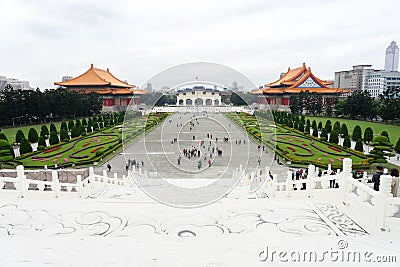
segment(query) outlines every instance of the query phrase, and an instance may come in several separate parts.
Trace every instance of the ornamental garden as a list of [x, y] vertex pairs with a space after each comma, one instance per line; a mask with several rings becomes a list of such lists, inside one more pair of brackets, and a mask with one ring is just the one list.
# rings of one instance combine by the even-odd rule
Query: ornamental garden
[[[228, 113], [225, 115], [240, 127], [244, 128], [255, 141], [262, 145], [266, 145], [270, 150], [274, 150], [276, 155], [292, 165], [298, 166], [302, 166], [310, 164], [325, 168], [330, 164], [334, 169], [342, 167], [342, 162], [344, 158], [352, 158], [354, 168], [369, 168], [372, 163], [382, 163], [386, 162], [387, 157], [394, 156], [393, 151], [400, 153], [400, 141], [398, 141], [395, 147], [390, 143], [388, 133], [383, 131], [381, 135], [375, 135], [370, 128], [366, 128], [363, 138], [361, 128], [358, 126], [354, 127], [353, 134], [348, 132], [346, 124], [341, 124], [337, 121], [333, 126], [330, 121], [326, 122], [325, 126], [302, 116], [295, 115], [284, 112], [275, 111], [271, 113], [261, 111], [257, 111], [252, 115], [245, 113]], [[365, 143], [372, 147], [368, 154], [364, 154], [363, 148]]]
[[151, 130], [167, 117], [169, 113], [151, 113], [146, 116], [142, 116], [140, 112], [129, 111], [127, 114], [125, 112], [109, 113], [85, 119], [66, 122], [62, 122], [58, 130], [54, 124], [50, 124], [50, 131], [46, 125], [42, 126], [39, 134], [35, 128], [30, 128], [27, 138], [22, 130], [17, 131], [15, 139], [14, 147], [10, 143], [4, 133], [0, 133], [0, 161], [5, 165], [9, 165], [14, 167], [21, 164], [28, 168], [35, 168], [47, 166], [50, 168], [79, 166], [84, 165], [89, 165], [98, 162], [111, 155], [122, 148], [123, 143], [127, 143], [135, 140], [146, 132]]

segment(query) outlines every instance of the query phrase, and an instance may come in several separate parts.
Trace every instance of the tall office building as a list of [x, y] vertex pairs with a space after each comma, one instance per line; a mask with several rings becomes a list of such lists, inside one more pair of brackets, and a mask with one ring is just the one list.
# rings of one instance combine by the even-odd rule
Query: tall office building
[[398, 71], [399, 53], [399, 48], [395, 41], [392, 41], [389, 46], [386, 50], [385, 61], [385, 71], [389, 72], [394, 71]]

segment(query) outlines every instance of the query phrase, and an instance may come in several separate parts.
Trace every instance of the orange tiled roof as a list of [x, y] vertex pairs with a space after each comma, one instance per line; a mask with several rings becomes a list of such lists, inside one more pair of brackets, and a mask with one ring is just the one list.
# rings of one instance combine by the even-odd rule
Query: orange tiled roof
[[67, 87], [74, 86], [101, 86], [108, 85], [117, 87], [128, 88], [134, 88], [137, 86], [126, 83], [120, 80], [111, 74], [108, 69], [104, 70], [93, 67], [92, 63], [89, 70], [79, 76], [64, 82], [56, 82], [53, 84]]
[[[333, 84], [333, 82], [321, 80], [318, 78], [311, 72], [311, 68], [307, 68], [304, 62], [302, 67], [291, 70], [289, 68], [288, 72], [284, 75], [277, 81], [265, 85], [266, 89], [263, 89], [263, 94], [272, 94], [295, 93], [299, 93], [302, 91], [307, 91], [315, 93], [327, 94], [331, 94], [344, 93], [348, 91], [339, 88], [332, 88], [327, 86]], [[311, 80], [321, 87], [310, 87], [304, 86], [305, 87], [300, 87], [308, 78], [313, 79]]]
[[252, 94], [262, 94], [264, 89], [257, 89], [250, 92]]
[[88, 94], [94, 92], [103, 95], [109, 94], [116, 95], [138, 95], [147, 94], [147, 92], [142, 90], [135, 89], [121, 88], [86, 88], [84, 89], [79, 88], [75, 89], [71, 89], [78, 92], [82, 92], [86, 94]]

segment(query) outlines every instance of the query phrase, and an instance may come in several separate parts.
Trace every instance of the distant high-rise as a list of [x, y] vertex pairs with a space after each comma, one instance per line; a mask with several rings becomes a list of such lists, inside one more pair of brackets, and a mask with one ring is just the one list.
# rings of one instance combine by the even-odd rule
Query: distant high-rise
[[398, 71], [399, 52], [399, 48], [395, 41], [392, 41], [389, 46], [386, 50], [385, 63], [385, 71]]

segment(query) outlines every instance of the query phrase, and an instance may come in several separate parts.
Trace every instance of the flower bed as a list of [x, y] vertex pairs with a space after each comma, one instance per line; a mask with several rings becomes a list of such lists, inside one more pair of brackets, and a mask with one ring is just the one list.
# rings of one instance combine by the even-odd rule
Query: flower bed
[[293, 152], [296, 152], [296, 149], [292, 148], [294, 147], [287, 146], [287, 148]]
[[343, 151], [337, 148], [332, 146], [328, 146], [328, 148], [338, 152], [342, 152]]
[[55, 147], [51, 149], [45, 150], [43, 153], [45, 154], [50, 153], [54, 151], [58, 150], [62, 148], [61, 146], [56, 146], [58, 147]]
[[91, 153], [95, 153], [100, 149], [104, 148], [104, 146], [100, 146], [96, 148], [91, 151]]

